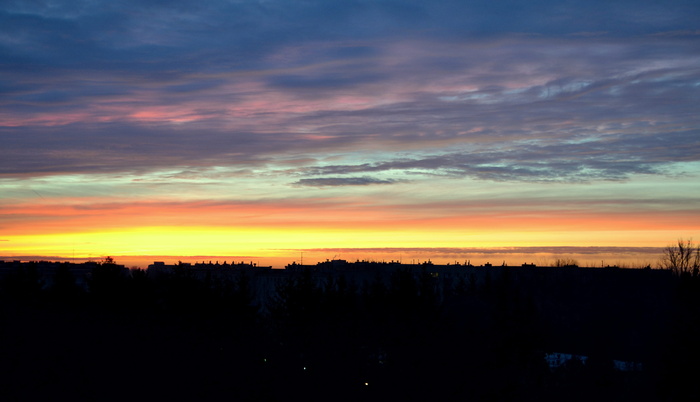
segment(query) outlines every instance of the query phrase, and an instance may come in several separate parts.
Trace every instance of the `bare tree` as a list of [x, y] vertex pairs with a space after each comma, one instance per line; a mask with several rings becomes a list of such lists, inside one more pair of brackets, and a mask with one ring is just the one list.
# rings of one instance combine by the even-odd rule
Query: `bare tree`
[[664, 248], [660, 264], [662, 268], [672, 270], [677, 276], [687, 276], [696, 277], [700, 276], [700, 246], [693, 243], [692, 239], [685, 240], [679, 239], [675, 245], [670, 245]]
[[579, 264], [577, 260], [572, 258], [565, 258], [561, 257], [563, 258], [556, 258], [552, 264], [555, 267], [571, 267], [576, 268]]

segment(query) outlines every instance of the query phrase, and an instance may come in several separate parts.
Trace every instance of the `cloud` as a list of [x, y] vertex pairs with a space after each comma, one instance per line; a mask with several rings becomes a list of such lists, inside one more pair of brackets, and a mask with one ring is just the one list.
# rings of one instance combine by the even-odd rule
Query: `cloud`
[[[633, 135], [592, 138], [579, 143], [521, 144], [502, 150], [500, 144], [485, 146], [478, 149], [416, 157], [407, 157], [382, 162], [347, 165], [332, 165], [310, 168], [302, 172], [308, 175], [328, 175], [389, 172], [399, 172], [415, 174], [469, 177], [485, 180], [508, 181], [543, 181], [574, 182], [600, 180], [626, 180], [629, 176], [638, 174], [657, 175], [668, 174], [671, 166], [677, 162], [696, 160], [700, 150], [700, 141], [694, 139], [699, 133], [695, 130], [666, 133], [665, 137]], [[668, 146], [671, 142], [679, 146]]]
[[433, 256], [433, 258], [443, 258], [468, 257], [472, 255], [479, 255], [542, 254], [569, 255], [573, 254], [582, 255], [594, 255], [609, 254], [621, 256], [626, 255], [640, 255], [659, 256], [663, 252], [663, 247], [622, 247], [608, 246], [604, 247], [598, 246], [544, 246], [540, 247], [466, 247], [462, 248], [456, 247], [406, 247], [384, 248], [315, 248], [295, 249], [295, 251], [318, 252], [341, 254], [348, 253], [356, 254], [360, 253], [375, 254], [421, 254]]
[[[268, 56], [288, 46], [314, 42], [394, 40], [398, 38], [428, 38], [437, 42], [458, 40], [465, 38], [499, 37], [512, 32], [557, 36], [589, 32], [610, 31], [611, 35], [620, 36], [671, 31], [695, 31], [698, 6], [690, 3], [674, 2], [662, 7], [652, 2], [572, 2], [544, 1], [525, 5], [521, 2], [445, 1], [428, 3], [415, 1], [392, 2], [338, 1], [303, 2], [210, 1], [203, 4], [120, 1], [111, 2], [109, 8], [92, 1], [30, 2], [31, 6], [12, 1], [0, 8], [0, 23], [8, 38], [0, 42], [16, 68], [23, 64], [42, 69], [61, 69], [71, 66], [82, 70], [99, 69], [112, 72], [125, 70], [157, 78], [159, 70], [171, 74], [197, 70], [226, 71], [259, 67]], [[348, 57], [347, 53], [333, 57]]]
[[[74, 261], [79, 262], [84, 262], [89, 261], [85, 258], [80, 258], [76, 259], [67, 257], [49, 256], [41, 255], [22, 255], [20, 256], [0, 256], [0, 261], [45, 261], [68, 262]], [[89, 259], [89, 260], [94, 261], [94, 259]]]
[[395, 180], [378, 179], [364, 176], [366, 177], [329, 177], [309, 179], [300, 179], [292, 185], [301, 186], [322, 187], [345, 186], [361, 186], [377, 184], [391, 184], [395, 183]]
[[[337, 176], [389, 171], [507, 181], [558, 181], [623, 180], [633, 174], [666, 174], [672, 164], [698, 160], [698, 54], [697, 44], [683, 35], [652, 35], [662, 32], [694, 32], [693, 5], [660, 8], [651, 2], [635, 2], [632, 15], [623, 7], [602, 2], [593, 7], [547, 2], [522, 7], [518, 2], [496, 5], [486, 2], [307, 2], [302, 4], [279, 2], [209, 2], [200, 5], [116, 2], [105, 8], [88, 1], [76, 6], [69, 2], [37, 2], [31, 8], [16, 1], [0, 9], [0, 46], [8, 61], [0, 66], [0, 146], [5, 156], [0, 165], [0, 176], [17, 177], [96, 172], [141, 172], [172, 168], [263, 167], [279, 158], [310, 161], [304, 166], [296, 166], [305, 176], [295, 184], [318, 186], [370, 184], [364, 179]], [[349, 161], [368, 151], [385, 153], [378, 161], [327, 166], [317, 161], [326, 156], [346, 155]], [[582, 18], [580, 12], [596, 14], [596, 18]]]
[[594, 32], [578, 32], [570, 34], [572, 36], [591, 37], [603, 36], [609, 34], [609, 32], [607, 31], [596, 31]]
[[657, 32], [659, 33], [650, 34], [650, 36], [665, 37], [685, 37], [700, 36], [700, 30], [674, 30], [676, 31]]

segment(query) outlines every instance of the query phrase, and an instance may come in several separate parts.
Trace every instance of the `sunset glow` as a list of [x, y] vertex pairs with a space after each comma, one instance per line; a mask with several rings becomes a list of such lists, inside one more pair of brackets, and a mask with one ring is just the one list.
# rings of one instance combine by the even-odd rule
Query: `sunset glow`
[[564, 5], [531, 4], [516, 21], [490, 6], [445, 2], [405, 5], [381, 2], [356, 8], [343, 6], [333, 13], [320, 4], [290, 5], [283, 2], [218, 2], [165, 12], [158, 6], [128, 6], [118, 1], [106, 11], [95, 1], [24, 4], [20, 1], [1, 6], [0, 48], [0, 259], [101, 259], [108, 254], [125, 263], [144, 267], [154, 259], [241, 258], [279, 267], [303, 257], [308, 263], [333, 258], [387, 260], [404, 258], [440, 261], [510, 259], [516, 264], [566, 253], [597, 264], [603, 259], [655, 262], [660, 248], [679, 238], [700, 238], [700, 53], [695, 6], [663, 9], [668, 18], [653, 20], [662, 12], [651, 4], [636, 4], [638, 19], [600, 1], [600, 13], [610, 20], [578, 17], [592, 8], [587, 3]]

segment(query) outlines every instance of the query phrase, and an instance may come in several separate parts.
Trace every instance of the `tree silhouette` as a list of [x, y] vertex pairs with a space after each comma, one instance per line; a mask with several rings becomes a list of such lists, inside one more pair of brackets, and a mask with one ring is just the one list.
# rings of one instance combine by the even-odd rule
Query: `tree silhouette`
[[288, 279], [278, 286], [270, 307], [271, 312], [276, 319], [293, 325], [307, 325], [316, 319], [321, 310], [322, 290], [316, 283], [311, 271], [305, 268], [302, 272]]
[[700, 246], [693, 243], [692, 239], [685, 240], [679, 239], [675, 245], [670, 245], [664, 248], [660, 264], [662, 268], [671, 270], [675, 275], [683, 277], [690, 277], [695, 278], [700, 276]]
[[571, 267], [575, 268], [579, 266], [579, 264], [577, 260], [572, 258], [557, 258], [553, 263], [554, 268], [555, 267]]
[[417, 310], [421, 302], [419, 289], [419, 285], [414, 277], [412, 272], [406, 269], [400, 269], [392, 273], [389, 291], [389, 297], [395, 311], [407, 315], [409, 315]]
[[254, 298], [253, 288], [250, 275], [242, 269], [236, 276], [232, 283], [226, 283], [223, 289], [220, 289], [221, 296], [224, 300], [227, 309], [227, 313], [230, 313], [236, 321], [246, 324], [250, 324], [255, 320], [258, 307], [253, 304]]
[[49, 292], [56, 300], [67, 302], [74, 302], [80, 295], [83, 291], [76, 283], [75, 277], [71, 272], [68, 263], [61, 263], [58, 267], [54, 275], [53, 284], [49, 290]]
[[100, 303], [116, 306], [122, 302], [122, 297], [125, 292], [127, 284], [127, 276], [122, 266], [116, 264], [113, 258], [108, 256], [94, 267], [88, 280], [88, 285], [90, 292], [94, 299]]
[[40, 295], [44, 284], [40, 277], [35, 263], [30, 263], [19, 267], [16, 271], [8, 273], [2, 282], [2, 287], [3, 293], [14, 298], [25, 299], [35, 299]]

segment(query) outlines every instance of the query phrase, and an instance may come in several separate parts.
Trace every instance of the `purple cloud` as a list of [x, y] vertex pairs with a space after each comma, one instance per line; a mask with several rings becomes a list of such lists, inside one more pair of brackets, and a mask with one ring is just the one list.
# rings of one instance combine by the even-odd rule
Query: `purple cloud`
[[[684, 2], [662, 7], [653, 2], [539, 3], [494, 2], [309, 2], [305, 3], [211, 2], [207, 4], [112, 2], [108, 8], [93, 2], [34, 2], [9, 2], [0, 9], [0, 51], [4, 54], [0, 77], [0, 177], [19, 177], [77, 173], [150, 171], [171, 167], [260, 167], [291, 154], [313, 162], [297, 168], [305, 178], [288, 177], [295, 185], [325, 185], [385, 183], [381, 180], [338, 176], [391, 171], [510, 181], [558, 181], [623, 180], [634, 174], [666, 175], [674, 164], [697, 161], [700, 155], [697, 83], [700, 79], [695, 19], [700, 6]], [[315, 162], [328, 154], [362, 154], [368, 149], [384, 151], [383, 161], [331, 165]]]

